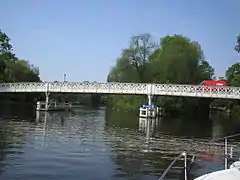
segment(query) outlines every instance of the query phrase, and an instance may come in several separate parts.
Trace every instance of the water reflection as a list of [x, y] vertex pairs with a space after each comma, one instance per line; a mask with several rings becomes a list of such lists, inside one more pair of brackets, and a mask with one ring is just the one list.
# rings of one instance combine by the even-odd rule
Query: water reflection
[[160, 117], [154, 118], [141, 118], [140, 116], [139, 121], [139, 131], [145, 133], [146, 135], [147, 142], [149, 142], [150, 138], [156, 135], [157, 131], [158, 126], [159, 128], [160, 122]]
[[43, 120], [48, 119], [50, 119], [54, 121], [60, 120], [61, 124], [62, 122], [61, 126], [64, 126], [64, 119], [68, 118], [72, 118], [72, 113], [71, 111], [67, 112], [52, 112], [40, 111], [36, 111], [36, 121], [37, 123], [42, 120], [45, 119]]
[[10, 103], [12, 102], [6, 103], [1, 103], [0, 101], [0, 119], [17, 119], [32, 120], [35, 116], [35, 106], [33, 104], [27, 103]]
[[[12, 151], [12, 147], [0, 147], [5, 152], [11, 150], [10, 157], [7, 157], [1, 160], [2, 163], [7, 165], [8, 167], [2, 175], [0, 179], [79, 179], [80, 176], [84, 179], [93, 179], [97, 177], [100, 179], [107, 179], [111, 174], [112, 168], [115, 166], [108, 160], [109, 154], [108, 147], [105, 142], [107, 142], [103, 131], [104, 125], [104, 120], [103, 111], [95, 110], [83, 111], [85, 110], [80, 110], [73, 114], [67, 113], [49, 113], [41, 112], [37, 113], [35, 121], [14, 120], [8, 119], [3, 122], [7, 126], [10, 124], [14, 127], [18, 128], [19, 133], [23, 133], [25, 138], [21, 141], [26, 145], [22, 148], [25, 154], [20, 155], [21, 159], [18, 159], [18, 156], [16, 152]], [[9, 134], [4, 131], [10, 127], [1, 126], [0, 132], [6, 136]], [[11, 143], [15, 143], [13, 139], [10, 139]], [[8, 143], [8, 138], [3, 141]], [[96, 174], [92, 173], [93, 168]], [[12, 137], [16, 138], [14, 134]]]
[[[230, 134], [240, 133], [240, 121], [238, 119], [230, 118], [225, 114], [227, 113], [220, 112], [216, 112], [212, 114], [211, 117], [213, 123], [213, 127], [212, 136], [215, 137], [219, 137], [226, 136]], [[239, 137], [238, 139], [240, 139]]]
[[180, 136], [190, 138], [211, 138], [212, 136], [212, 129], [213, 127], [211, 119], [203, 119], [197, 118], [199, 117], [189, 119], [189, 118], [182, 116], [184, 117], [165, 117], [161, 124], [159, 131], [159, 132], [176, 136]]
[[[223, 136], [225, 127], [223, 125], [225, 121], [219, 118], [213, 119], [203, 119], [195, 118], [197, 119], [175, 118], [165, 117], [164, 119], [158, 120], [154, 120], [135, 117], [136, 121], [138, 119], [138, 126], [133, 126], [134, 122], [134, 118], [126, 119], [123, 112], [120, 116], [118, 111], [114, 117], [113, 112], [110, 112], [106, 118], [106, 128], [109, 132], [109, 136], [114, 136], [114, 153], [117, 157], [112, 159], [122, 168], [120, 169], [126, 173], [120, 175], [127, 177], [131, 177], [135, 174], [143, 173], [152, 176], [163, 172], [175, 157], [179, 155], [182, 152], [187, 150], [190, 159], [197, 151], [198, 152], [197, 163], [197, 169], [195, 169], [194, 176], [198, 176], [206, 172], [211, 172], [222, 168], [223, 160], [223, 154], [224, 146], [223, 141], [215, 142], [209, 142], [213, 138]], [[179, 161], [176, 165], [176, 169], [172, 170], [168, 178], [176, 178], [180, 172], [179, 169], [183, 168], [183, 162]], [[148, 166], [137, 166], [137, 169], [134, 168], [134, 162], [139, 164], [141, 159], [141, 164], [148, 164]], [[235, 141], [230, 143], [235, 144], [236, 148], [235, 150], [238, 151], [240, 146], [238, 142]], [[131, 173], [124, 168], [126, 164], [132, 167]], [[220, 126], [223, 129], [216, 134], [216, 129], [219, 129]], [[143, 133], [143, 134], [136, 133], [136, 130]], [[134, 161], [131, 164], [128, 160]], [[229, 123], [227, 127], [232, 127]], [[122, 152], [123, 148], [125, 153]]]
[[[30, 115], [18, 115], [13, 113], [14, 117], [6, 116], [6, 112], [0, 121], [0, 179], [7, 179], [64, 179], [100, 179], [157, 179], [163, 172], [175, 157], [181, 152], [194, 146], [195, 150], [188, 152], [189, 155], [197, 150], [201, 152], [198, 158], [198, 164], [197, 168], [198, 174], [218, 168], [222, 161], [222, 159], [213, 149], [218, 146], [223, 147], [223, 142], [211, 143], [204, 138], [210, 139], [213, 137], [217, 137], [237, 131], [240, 123], [232, 120], [227, 120], [212, 116], [212, 120], [203, 120], [178, 118], [148, 119], [140, 118], [134, 114], [118, 112], [106, 112], [105, 109], [84, 109], [80, 108], [71, 113], [67, 112], [37, 112], [35, 116]], [[184, 163], [180, 160], [167, 178], [171, 179], [178, 178]], [[238, 141], [230, 142], [240, 147]], [[8, 112], [15, 111], [10, 109]], [[200, 172], [199, 169], [205, 169]]]

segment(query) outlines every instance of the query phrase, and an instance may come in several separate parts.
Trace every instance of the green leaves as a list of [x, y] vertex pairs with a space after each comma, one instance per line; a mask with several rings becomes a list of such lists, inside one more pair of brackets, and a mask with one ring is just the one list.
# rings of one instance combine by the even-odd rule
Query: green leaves
[[[204, 56], [200, 45], [195, 41], [191, 41], [190, 39], [180, 35], [167, 36], [161, 39], [158, 47], [149, 34], [139, 34], [141, 35], [133, 36], [130, 40], [129, 48], [124, 49], [121, 55], [117, 60], [116, 65], [111, 70], [108, 76], [108, 81], [119, 82], [165, 83], [188, 84], [198, 84], [205, 79], [211, 79], [214, 74], [214, 70], [206, 60], [204, 60]], [[140, 102], [144, 103], [144, 97], [137, 100], [128, 96], [112, 96], [111, 101], [111, 107], [115, 106], [124, 108], [127, 106], [136, 106]], [[176, 107], [182, 107], [183, 99], [173, 98], [167, 98], [163, 97], [160, 102], [164, 103], [167, 106], [172, 106], [177, 103], [171, 103], [170, 99], [174, 102], [178, 102]], [[196, 102], [189, 101], [190, 106]], [[128, 103], [131, 101], [135, 101], [130, 104]]]
[[124, 49], [122, 53], [120, 58], [118, 58], [116, 65], [112, 69], [108, 77], [108, 81], [127, 82], [143, 82], [170, 83], [199, 84], [203, 80], [208, 79], [212, 79], [214, 74], [214, 70], [206, 60], [204, 60], [204, 56], [201, 47], [198, 42], [192, 41], [188, 38], [180, 35], [166, 36], [160, 39], [160, 43], [157, 47], [150, 35], [145, 33], [140, 35], [134, 36], [130, 39], [130, 43], [128, 48]]
[[231, 86], [235, 86], [239, 87], [240, 85], [240, 63], [236, 63], [234, 64], [227, 69], [226, 73], [225, 77], [226, 76], [228, 84]]
[[4, 33], [0, 30], [0, 54], [5, 54], [3, 53], [11, 52], [12, 50], [12, 45], [10, 43], [10, 38]]
[[240, 74], [234, 74], [232, 79], [231, 80], [229, 84], [232, 86], [239, 87], [240, 87]]
[[159, 48], [154, 51], [151, 57], [151, 61], [154, 65], [153, 66], [155, 70], [154, 74], [159, 74], [158, 81], [163, 83], [168, 82], [172, 83], [197, 84], [203, 80], [212, 78], [214, 73], [214, 69], [210, 66], [208, 62], [203, 59], [203, 55], [201, 47], [198, 43], [180, 35], [175, 35], [171, 36], [167, 36], [161, 39]]
[[203, 60], [202, 60], [199, 65], [200, 75], [201, 80], [208, 80], [213, 79], [214, 73], [214, 68], [211, 66], [210, 65], [207, 61]]
[[124, 49], [122, 53], [115, 66], [110, 73], [109, 76], [108, 80], [120, 82], [147, 82], [148, 76], [149, 58], [151, 54], [155, 47], [155, 45], [151, 39], [151, 36], [148, 34], [141, 34], [137, 36], [133, 36], [130, 40], [130, 44], [129, 47]]
[[19, 60], [12, 52], [12, 46], [10, 43], [10, 38], [4, 33], [0, 30], [0, 82], [13, 82], [36, 81], [40, 81], [39, 75], [39, 71], [37, 68], [32, 65], [30, 65], [28, 61], [23, 60]]
[[240, 34], [237, 38], [237, 46], [236, 44], [235, 49], [239, 54], [240, 52]]
[[[228, 68], [225, 75], [227, 79], [228, 84], [232, 86], [240, 87], [240, 63], [236, 63], [234, 64]], [[234, 49], [239, 53], [240, 53], [240, 34], [237, 38], [237, 44]]]

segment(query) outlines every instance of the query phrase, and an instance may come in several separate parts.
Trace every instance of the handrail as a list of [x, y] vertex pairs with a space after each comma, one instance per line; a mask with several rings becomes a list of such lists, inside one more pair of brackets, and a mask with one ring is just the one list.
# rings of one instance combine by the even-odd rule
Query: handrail
[[[228, 146], [227, 139], [230, 138], [240, 136], [240, 133], [236, 133], [236, 134], [229, 135], [224, 137], [211, 139], [210, 141], [223, 140], [225, 140], [225, 148], [224, 152], [225, 160], [225, 169], [227, 169], [228, 160], [227, 162], [228, 155], [230, 155], [232, 158], [232, 148], [231, 146], [230, 153], [231, 154], [228, 154]], [[185, 180], [187, 180], [187, 155], [185, 151], [179, 155], [175, 158], [164, 172], [160, 178], [157, 180], [163, 180], [169, 171], [178, 159], [183, 156], [185, 157], [184, 159], [185, 163], [184, 161], [185, 175]], [[192, 148], [188, 149], [188, 151], [196, 147], [198, 146], [193, 146]], [[192, 159], [192, 163], [193, 162], [196, 155], [194, 155]]]
[[178, 159], [183, 156], [185, 157], [185, 167], [184, 165], [185, 171], [185, 180], [187, 180], [187, 169], [186, 164], [187, 166], [186, 160], [186, 156], [187, 156], [185, 152], [182, 153], [173, 160], [172, 162], [165, 171], [159, 179], [159, 180], [163, 180], [167, 174], [168, 172]]
[[221, 139], [226, 139], [227, 138], [228, 139], [234, 137], [240, 136], [240, 133], [236, 133], [236, 134], [229, 135], [221, 138], [217, 138], [214, 140]]
[[231, 158], [232, 156], [232, 151], [233, 151], [231, 146], [230, 152], [228, 155], [228, 139], [231, 138], [235, 137], [240, 136], [240, 133], [236, 133], [236, 134], [229, 135], [221, 138], [215, 138], [215, 140], [224, 139], [225, 143], [224, 154], [224, 161], [225, 171], [227, 169], [228, 161], [228, 156], [229, 154]]

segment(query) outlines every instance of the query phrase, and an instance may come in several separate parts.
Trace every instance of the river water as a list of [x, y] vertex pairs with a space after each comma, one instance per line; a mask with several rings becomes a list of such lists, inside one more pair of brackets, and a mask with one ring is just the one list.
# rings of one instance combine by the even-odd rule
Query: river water
[[[216, 115], [212, 115], [212, 119], [186, 118], [161, 118], [154, 120], [146, 120], [135, 115], [121, 112], [108, 112], [103, 108], [93, 109], [77, 108], [72, 112], [39, 113], [35, 114], [33, 111], [22, 106], [2, 108], [0, 122], [0, 179], [7, 180], [25, 180], [32, 179], [36, 180], [40, 179], [49, 180], [55, 179], [60, 180], [77, 180], [81, 179], [85, 180], [104, 180], [111, 179], [115, 180], [128, 179], [136, 179], [157, 180], [168, 166], [182, 151], [187, 150], [189, 160], [196, 149], [199, 153], [196, 159], [197, 165], [193, 172], [194, 176], [198, 176], [203, 173], [223, 168], [223, 140], [209, 143], [207, 140], [213, 138], [235, 133], [239, 130], [240, 123], [228, 119], [223, 116]], [[184, 164], [181, 158], [169, 173], [166, 179], [179, 179]], [[239, 148], [237, 140], [228, 143], [235, 145], [234, 150]]]

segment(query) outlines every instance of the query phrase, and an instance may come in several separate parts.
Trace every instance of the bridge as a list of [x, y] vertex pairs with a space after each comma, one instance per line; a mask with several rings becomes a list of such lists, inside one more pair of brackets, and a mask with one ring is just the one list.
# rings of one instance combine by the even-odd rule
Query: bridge
[[159, 84], [137, 83], [117, 83], [113, 82], [109, 83], [102, 83], [92, 82], [94, 83], [86, 82], [81, 83], [75, 82], [42, 82], [38, 83], [32, 82], [24, 82], [22, 83], [0, 83], [0, 93], [13, 93], [28, 92], [28, 93], [35, 92], [43, 92], [47, 94], [52, 93], [90, 93], [113, 94], [139, 94], [151, 96], [155, 95], [172, 96], [177, 96], [213, 98], [238, 99], [240, 99], [240, 87], [220, 86], [209, 86], [195, 85], [173, 84]]

